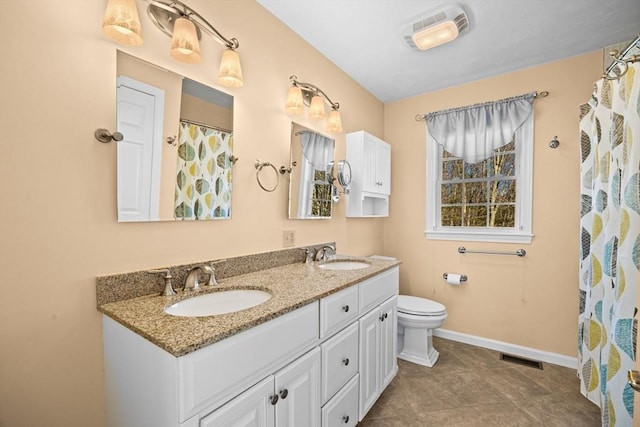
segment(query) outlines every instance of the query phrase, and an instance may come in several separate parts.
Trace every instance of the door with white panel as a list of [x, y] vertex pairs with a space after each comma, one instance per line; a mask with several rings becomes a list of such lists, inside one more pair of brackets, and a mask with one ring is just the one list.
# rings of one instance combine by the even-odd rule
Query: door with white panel
[[160, 179], [160, 165], [162, 153], [162, 125], [164, 105], [164, 90], [124, 77], [119, 77], [117, 91], [117, 131], [123, 134], [124, 139], [117, 143], [117, 189], [118, 221], [146, 221], [158, 219]]
[[275, 375], [275, 391], [279, 398], [275, 406], [276, 412], [276, 427], [319, 427], [321, 420], [321, 398], [320, 377], [321, 373], [320, 354], [320, 348], [316, 348], [285, 367]]

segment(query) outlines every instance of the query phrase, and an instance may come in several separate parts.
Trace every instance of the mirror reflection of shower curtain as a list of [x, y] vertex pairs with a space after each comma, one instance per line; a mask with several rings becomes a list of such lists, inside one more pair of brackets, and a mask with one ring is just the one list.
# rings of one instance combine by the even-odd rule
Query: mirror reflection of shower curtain
[[637, 332], [637, 296], [640, 238], [640, 77], [640, 64], [630, 65], [626, 74], [618, 80], [600, 79], [596, 84], [596, 89], [589, 102], [581, 106], [580, 130], [581, 134], [581, 251], [579, 285], [580, 305], [578, 336], [578, 370], [581, 392], [601, 408], [603, 426], [628, 426], [633, 424], [634, 392], [627, 382], [627, 372], [634, 367]]
[[233, 147], [233, 135], [231, 133], [184, 121], [180, 121], [175, 198], [175, 218], [187, 220], [221, 219], [231, 217], [232, 165], [230, 161]]
[[[334, 140], [313, 132], [303, 132], [300, 136], [300, 143], [302, 146], [302, 158], [301, 173], [298, 202], [298, 217], [303, 218], [319, 217], [312, 212], [312, 207], [316, 177], [316, 173], [326, 171], [328, 164], [333, 161], [334, 145]], [[329, 197], [329, 214], [321, 216], [326, 217], [330, 217], [330, 195]]]

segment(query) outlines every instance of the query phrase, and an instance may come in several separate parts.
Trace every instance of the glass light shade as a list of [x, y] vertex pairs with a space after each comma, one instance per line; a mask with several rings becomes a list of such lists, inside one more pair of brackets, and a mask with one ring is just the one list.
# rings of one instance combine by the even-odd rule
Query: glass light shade
[[326, 114], [325, 112], [324, 103], [320, 95], [316, 95], [312, 98], [308, 114], [309, 119], [314, 120], [319, 120], [324, 118]]
[[285, 109], [288, 113], [293, 114], [301, 114], [303, 111], [303, 99], [302, 92], [300, 88], [296, 86], [291, 86], [289, 89], [286, 102]]
[[138, 12], [135, 0], [109, 0], [106, 9], [102, 29], [103, 33], [116, 42], [128, 45], [135, 46], [141, 45], [143, 41]]
[[340, 112], [338, 110], [332, 109], [328, 115], [327, 124], [327, 131], [333, 133], [341, 133], [343, 130]]
[[220, 63], [218, 78], [219, 83], [227, 87], [240, 87], [244, 85], [242, 71], [240, 63], [239, 55], [234, 49], [226, 49], [223, 53]]
[[456, 39], [459, 33], [457, 27], [453, 21], [446, 21], [430, 27], [417, 32], [413, 34], [412, 38], [418, 49], [425, 50], [433, 48]]
[[186, 18], [181, 17], [176, 20], [174, 24], [170, 55], [178, 61], [186, 63], [196, 63], [200, 62], [201, 58], [200, 48], [195, 25], [193, 22]]

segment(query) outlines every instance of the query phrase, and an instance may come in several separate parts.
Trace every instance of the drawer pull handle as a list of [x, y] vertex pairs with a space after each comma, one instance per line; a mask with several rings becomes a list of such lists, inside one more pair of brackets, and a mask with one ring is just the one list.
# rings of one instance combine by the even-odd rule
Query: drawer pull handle
[[280, 396], [283, 400], [287, 398], [288, 394], [288, 389], [285, 389], [280, 391]]
[[343, 311], [345, 312], [349, 312], [349, 305], [345, 305], [344, 307], [343, 305]]
[[278, 403], [279, 398], [277, 394], [276, 395], [272, 395], [270, 399], [270, 403], [273, 405], [276, 405], [277, 401]]
[[342, 359], [344, 360], [342, 361], [345, 366], [348, 366], [350, 362], [349, 358], [344, 358], [346, 359]]
[[349, 422], [349, 418], [350, 419], [348, 415], [344, 415], [346, 416], [343, 416], [343, 420], [345, 424]]

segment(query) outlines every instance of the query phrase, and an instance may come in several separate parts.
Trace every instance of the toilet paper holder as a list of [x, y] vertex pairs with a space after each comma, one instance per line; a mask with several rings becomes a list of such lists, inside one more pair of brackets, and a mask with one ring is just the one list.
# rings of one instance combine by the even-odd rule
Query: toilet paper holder
[[[460, 280], [462, 282], [466, 282], [467, 280], [467, 275], [461, 275]], [[443, 273], [443, 278], [446, 280], [448, 276], [448, 273], [444, 272], [446, 273]]]

